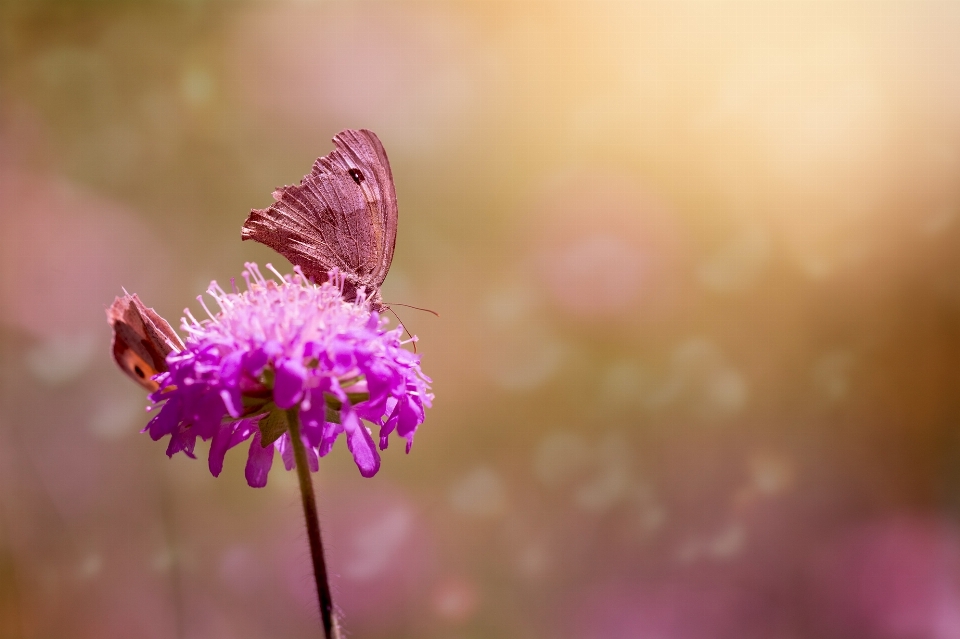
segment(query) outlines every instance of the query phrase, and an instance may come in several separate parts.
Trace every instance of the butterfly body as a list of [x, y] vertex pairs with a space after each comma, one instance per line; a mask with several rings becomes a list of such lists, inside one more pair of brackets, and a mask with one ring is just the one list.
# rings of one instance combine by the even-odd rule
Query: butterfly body
[[298, 184], [277, 189], [273, 194], [275, 202], [267, 209], [253, 209], [244, 224], [241, 236], [243, 240], [251, 239], [271, 247], [303, 270], [304, 274], [318, 283], [325, 281], [331, 268], [338, 268], [345, 278], [345, 298], [352, 301], [362, 287], [372, 309], [378, 311], [384, 308], [379, 291], [392, 262], [397, 231], [398, 211], [393, 177], [385, 150], [375, 134], [367, 130], [344, 130], [333, 138], [335, 148], [331, 153], [316, 160], [311, 171]]

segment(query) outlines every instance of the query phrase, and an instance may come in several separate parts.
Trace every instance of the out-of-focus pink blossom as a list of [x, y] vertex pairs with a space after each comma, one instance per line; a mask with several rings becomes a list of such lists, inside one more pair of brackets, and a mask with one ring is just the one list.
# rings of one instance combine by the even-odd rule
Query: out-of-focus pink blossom
[[122, 206], [60, 179], [0, 170], [0, 191], [3, 195], [4, 229], [0, 236], [0, 320], [39, 338], [82, 335], [101, 328], [103, 300], [109, 299], [117, 290], [118, 280], [143, 292], [159, 291], [161, 278], [170, 274], [163, 250], [151, 231]]
[[362, 122], [403, 140], [405, 148], [413, 148], [451, 137], [469, 113], [478, 93], [477, 83], [482, 63], [467, 46], [475, 38], [465, 23], [450, 12], [385, 5], [375, 9], [351, 4], [285, 4], [257, 5], [234, 24], [233, 68], [238, 88], [244, 98], [275, 122], [286, 123], [300, 136], [305, 131], [326, 130], [333, 123]]
[[[748, 597], [732, 584], [702, 584], [678, 580], [643, 584], [615, 580], [578, 594], [577, 604], [568, 607], [574, 618], [572, 639], [634, 639], [650, 637], [660, 639], [729, 639], [757, 636], [756, 628], [751, 630], [746, 623], [751, 619]], [[752, 615], [761, 623], [759, 615]]]
[[524, 233], [533, 243], [533, 269], [551, 299], [563, 310], [582, 319], [600, 319], [620, 316], [631, 311], [642, 311], [645, 317], [664, 317], [674, 311], [681, 292], [684, 257], [680, 230], [677, 223], [663, 207], [644, 194], [628, 179], [599, 171], [568, 172], [546, 184], [543, 195], [536, 204], [530, 227]]
[[820, 628], [836, 636], [847, 636], [868, 639], [952, 639], [960, 636], [960, 535], [954, 527], [938, 520], [903, 516], [866, 524], [845, 532], [822, 551], [815, 563], [812, 582], [815, 619]]
[[480, 602], [479, 593], [476, 586], [472, 581], [462, 577], [451, 576], [440, 580], [432, 590], [430, 600], [434, 614], [445, 621], [456, 624], [469, 620], [476, 612]]

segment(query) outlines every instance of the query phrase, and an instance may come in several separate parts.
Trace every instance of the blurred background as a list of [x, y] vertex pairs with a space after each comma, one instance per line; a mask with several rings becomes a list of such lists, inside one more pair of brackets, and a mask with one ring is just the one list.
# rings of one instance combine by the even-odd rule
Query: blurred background
[[175, 324], [211, 280], [239, 276], [245, 259], [290, 266], [267, 248], [239, 241], [247, 211], [269, 205], [273, 187], [297, 182], [342, 127], [373, 128], [390, 154], [400, 205], [399, 237], [384, 299], [434, 309], [441, 318], [401, 307], [437, 396], [409, 456], [393, 445], [375, 479], [362, 479], [342, 443], [322, 462], [316, 481], [343, 623], [353, 639], [955, 639], [960, 635], [960, 5], [949, 2], [463, 2], [145, 2], [7, 0], [0, 9], [0, 636], [14, 638], [294, 639], [320, 636], [295, 475], [276, 468], [262, 491], [247, 487], [239, 451], [215, 480], [202, 459], [172, 458], [143, 434], [145, 395], [112, 362], [104, 310], [124, 286]]

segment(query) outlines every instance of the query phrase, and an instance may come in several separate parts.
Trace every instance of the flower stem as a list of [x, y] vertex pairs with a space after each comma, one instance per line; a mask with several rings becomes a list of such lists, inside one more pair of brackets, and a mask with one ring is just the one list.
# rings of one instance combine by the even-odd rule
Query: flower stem
[[339, 629], [335, 618], [325, 562], [313, 485], [305, 448], [301, 439], [298, 411], [295, 406], [287, 411], [289, 429], [300, 487], [307, 530], [311, 551], [318, 597], [325, 639], [339, 639]]

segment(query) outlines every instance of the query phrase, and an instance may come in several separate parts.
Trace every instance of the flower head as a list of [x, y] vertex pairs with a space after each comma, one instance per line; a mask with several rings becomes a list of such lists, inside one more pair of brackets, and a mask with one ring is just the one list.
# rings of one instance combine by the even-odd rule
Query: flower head
[[369, 478], [379, 470], [380, 458], [371, 432], [362, 421], [379, 425], [379, 448], [384, 450], [393, 431], [407, 440], [407, 453], [431, 399], [429, 379], [421, 373], [418, 356], [403, 348], [401, 326], [389, 331], [377, 312], [372, 312], [362, 292], [353, 303], [343, 299], [343, 277], [334, 269], [328, 281], [318, 286], [308, 281], [297, 268], [293, 276], [277, 276], [280, 281], [264, 278], [256, 264], [248, 263], [243, 274], [248, 290], [228, 294], [213, 281], [208, 291], [221, 310], [200, 322], [186, 309], [182, 327], [188, 335], [184, 350], [168, 355], [168, 370], [155, 377], [160, 388], [149, 396], [160, 408], [145, 429], [155, 441], [169, 434], [168, 456], [181, 451], [192, 457], [197, 438], [211, 441], [208, 466], [215, 477], [221, 472], [226, 451], [250, 438], [246, 477], [250, 486], [263, 487], [277, 451], [288, 470], [295, 466], [287, 418], [297, 416], [311, 469], [316, 471], [318, 458], [326, 455], [342, 433], [362, 475]]

